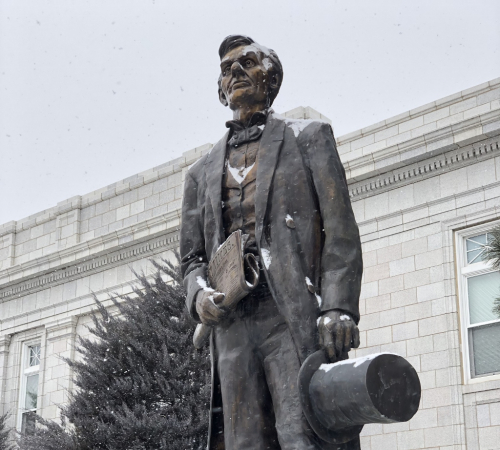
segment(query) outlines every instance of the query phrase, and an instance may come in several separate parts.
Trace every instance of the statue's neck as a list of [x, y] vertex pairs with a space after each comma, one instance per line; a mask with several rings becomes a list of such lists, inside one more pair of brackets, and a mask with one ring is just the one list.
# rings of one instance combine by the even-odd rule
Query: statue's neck
[[248, 125], [254, 113], [263, 111], [268, 107], [264, 104], [257, 104], [238, 109], [233, 111], [233, 120], [238, 120], [246, 126]]

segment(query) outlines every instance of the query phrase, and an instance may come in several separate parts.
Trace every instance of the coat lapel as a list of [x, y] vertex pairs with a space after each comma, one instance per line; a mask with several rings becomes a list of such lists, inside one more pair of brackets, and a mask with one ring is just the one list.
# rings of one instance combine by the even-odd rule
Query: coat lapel
[[283, 142], [285, 123], [281, 120], [275, 118], [270, 114], [267, 125], [262, 135], [258, 156], [258, 161], [256, 181], [255, 206], [256, 218], [256, 227], [255, 232], [256, 242], [260, 243], [265, 215], [267, 209], [269, 192]]
[[224, 240], [224, 236], [222, 224], [222, 213], [221, 196], [223, 172], [224, 168], [227, 142], [229, 131], [224, 136], [214, 147], [210, 153], [205, 166], [207, 185], [207, 189], [210, 199], [214, 216], [215, 226], [214, 234], [219, 240], [217, 246], [221, 244]]

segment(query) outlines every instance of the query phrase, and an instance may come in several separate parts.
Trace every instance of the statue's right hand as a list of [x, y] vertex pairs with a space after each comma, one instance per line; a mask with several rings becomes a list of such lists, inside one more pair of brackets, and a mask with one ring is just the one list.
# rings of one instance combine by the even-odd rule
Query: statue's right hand
[[202, 323], [209, 326], [216, 326], [220, 321], [226, 317], [228, 311], [218, 307], [217, 304], [219, 304], [225, 299], [225, 294], [218, 292], [209, 292], [201, 289], [197, 294], [196, 299], [196, 311]]

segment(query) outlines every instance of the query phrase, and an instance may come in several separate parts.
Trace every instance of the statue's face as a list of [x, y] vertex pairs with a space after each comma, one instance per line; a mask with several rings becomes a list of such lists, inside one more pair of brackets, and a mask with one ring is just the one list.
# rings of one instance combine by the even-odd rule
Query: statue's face
[[268, 58], [254, 45], [236, 47], [229, 51], [224, 57], [221, 62], [221, 71], [222, 75], [221, 84], [221, 88], [227, 102], [232, 110], [240, 109], [244, 107], [267, 102], [269, 87], [269, 78], [267, 69], [271, 64]]

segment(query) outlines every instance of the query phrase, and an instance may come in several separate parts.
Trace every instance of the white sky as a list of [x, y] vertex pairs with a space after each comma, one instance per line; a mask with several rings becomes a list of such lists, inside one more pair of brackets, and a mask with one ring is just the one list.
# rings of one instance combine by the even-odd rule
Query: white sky
[[225, 132], [224, 122], [231, 118], [230, 110], [222, 106], [217, 99], [218, 46], [227, 34], [246, 34], [278, 53], [284, 67], [284, 83], [273, 108], [280, 113], [298, 106], [311, 106], [333, 120], [335, 135], [339, 136], [445, 96], [500, 76], [500, 2], [496, 0], [424, 0], [412, 1], [254, 0], [243, 2], [220, 0], [114, 0], [51, 1], [47, 0], [0, 0], [0, 223], [17, 220], [53, 206], [71, 196], [86, 193], [180, 156], [185, 151], [208, 142], [215, 143]]

